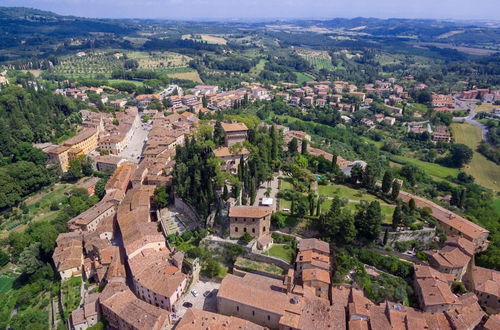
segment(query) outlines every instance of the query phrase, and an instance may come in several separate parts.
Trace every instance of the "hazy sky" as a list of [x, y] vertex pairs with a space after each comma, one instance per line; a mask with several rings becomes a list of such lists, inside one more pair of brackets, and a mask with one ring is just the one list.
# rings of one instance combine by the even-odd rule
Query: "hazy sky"
[[348, 17], [375, 17], [386, 18], [390, 17], [411, 18], [443, 18], [466, 19], [500, 19], [500, 0], [348, 0], [0, 0], [0, 5], [7, 6], [21, 6], [30, 7], [53, 11], [60, 14], [68, 14], [77, 16], [119, 18], [173, 18], [177, 19], [208, 18], [319, 18]]

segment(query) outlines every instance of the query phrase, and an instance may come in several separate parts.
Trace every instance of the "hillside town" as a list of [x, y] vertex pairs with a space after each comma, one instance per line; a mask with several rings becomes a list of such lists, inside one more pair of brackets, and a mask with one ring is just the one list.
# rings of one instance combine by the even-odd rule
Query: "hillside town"
[[[197, 86], [185, 92], [176, 85], [163, 92], [110, 102], [117, 112], [80, 111], [82, 122], [76, 135], [56, 145], [37, 145], [63, 173], [68, 172], [74, 160], [87, 156], [96, 170], [109, 173], [104, 196], [98, 203], [69, 221], [67, 233], [59, 234], [52, 258], [63, 282], [75, 277], [82, 277], [81, 303], [69, 316], [70, 329], [86, 330], [105, 318], [109, 328], [124, 329], [212, 329], [224, 327], [231, 329], [497, 329], [500, 324], [500, 272], [476, 266], [474, 256], [488, 248], [490, 231], [432, 201], [401, 190], [396, 197], [404, 203], [413, 203], [416, 208], [426, 210], [447, 237], [441, 249], [425, 250], [427, 263], [410, 257], [413, 274], [413, 288], [418, 301], [417, 306], [387, 300], [380, 303], [372, 302], [356, 283], [333, 283], [332, 276], [336, 271], [336, 256], [332, 244], [313, 237], [282, 233], [275, 229], [271, 219], [274, 212], [291, 212], [280, 204], [277, 187], [269, 186], [270, 194], [262, 195], [250, 206], [241, 195], [228, 198], [220, 190], [222, 223], [209, 225], [210, 220], [201, 219], [195, 207], [171, 191], [171, 203], [165, 208], [154, 201], [158, 187], [174, 185], [176, 153], [193, 139], [205, 124], [216, 130], [216, 120], [201, 120], [202, 116], [251, 103], [280, 99], [304, 111], [329, 105], [344, 111], [343, 121], [351, 121], [349, 114], [371, 104], [366, 91], [386, 97], [388, 113], [362, 119], [361, 124], [371, 128], [404, 125], [410, 133], [430, 133], [435, 143], [449, 143], [453, 139], [447, 128], [403, 119], [403, 109], [392, 105], [408, 97], [408, 92], [392, 78], [366, 85], [360, 93], [355, 85], [340, 81], [324, 81], [308, 83], [298, 88], [244, 83], [239, 90], [222, 91], [218, 86]], [[198, 258], [187, 257], [169, 238], [181, 234], [189, 228], [203, 228], [205, 222], [212, 230], [200, 242], [211, 250], [230, 245], [243, 246], [245, 258], [282, 265], [283, 274], [271, 274], [233, 266], [232, 271], [211, 284], [214, 289], [204, 292], [196, 290], [212, 280], [200, 274], [202, 267]], [[244, 146], [253, 132], [242, 121], [226, 120], [220, 124], [223, 132], [222, 145], [212, 149], [221, 170], [235, 176], [248, 164], [250, 151]], [[349, 178], [359, 166], [363, 171], [368, 165], [362, 160], [348, 160], [321, 149], [320, 145], [314, 144], [310, 134], [281, 125], [275, 125], [287, 150], [295, 142], [297, 149], [335, 164]], [[500, 98], [499, 91], [473, 90], [454, 95], [432, 95], [432, 105], [436, 111], [446, 111], [458, 106], [455, 98], [494, 101]], [[282, 235], [297, 241], [294, 261], [286, 262], [266, 254]], [[109, 97], [100, 89], [82, 87], [56, 90], [60, 94], [86, 101], [88, 91], [98, 94], [103, 101]], [[169, 104], [165, 112], [148, 108], [154, 102]], [[84, 182], [85, 190], [94, 191], [98, 178]], [[451, 287], [461, 284], [468, 293], [458, 293]], [[345, 94], [357, 102], [343, 103]], [[269, 181], [277, 180], [284, 174], [279, 171]], [[228, 228], [228, 237], [221, 233], [221, 227]], [[395, 180], [393, 184], [400, 187], [403, 182]], [[250, 238], [242, 244], [242, 237]]]

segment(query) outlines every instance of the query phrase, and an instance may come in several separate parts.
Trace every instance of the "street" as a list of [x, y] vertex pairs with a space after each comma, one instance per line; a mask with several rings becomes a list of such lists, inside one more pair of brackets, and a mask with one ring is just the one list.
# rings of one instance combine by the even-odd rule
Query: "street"
[[462, 122], [476, 126], [480, 127], [482, 131], [482, 139], [487, 142], [487, 135], [488, 131], [487, 126], [479, 122], [474, 119], [476, 115], [475, 109], [478, 105], [471, 103], [467, 103], [457, 98], [455, 98], [455, 100], [457, 104], [461, 109], [465, 109], [469, 110], [469, 115], [466, 117], [453, 117], [453, 121], [458, 122]]
[[125, 158], [131, 162], [138, 163], [140, 160], [145, 142], [146, 139], [151, 128], [151, 125], [145, 124], [141, 122], [141, 123], [134, 131], [129, 143], [125, 148], [118, 156]]

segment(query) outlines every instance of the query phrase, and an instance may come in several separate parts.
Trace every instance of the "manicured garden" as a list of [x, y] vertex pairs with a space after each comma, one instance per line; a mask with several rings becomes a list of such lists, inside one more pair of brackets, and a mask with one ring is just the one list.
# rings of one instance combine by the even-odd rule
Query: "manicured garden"
[[295, 254], [291, 246], [286, 244], [274, 244], [269, 250], [264, 253], [266, 255], [276, 257], [288, 262], [291, 263], [294, 261], [294, 256]]

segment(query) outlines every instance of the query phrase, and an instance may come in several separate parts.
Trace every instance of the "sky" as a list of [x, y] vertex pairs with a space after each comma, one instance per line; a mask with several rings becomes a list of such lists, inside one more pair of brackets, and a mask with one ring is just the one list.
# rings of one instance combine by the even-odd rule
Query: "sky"
[[323, 19], [339, 17], [416, 18], [465, 19], [500, 19], [500, 0], [351, 0], [0, 0], [0, 6], [19, 6], [35, 8], [52, 11], [59, 14], [101, 18], [152, 18], [175, 19], [259, 19], [282, 18], [314, 18]]

